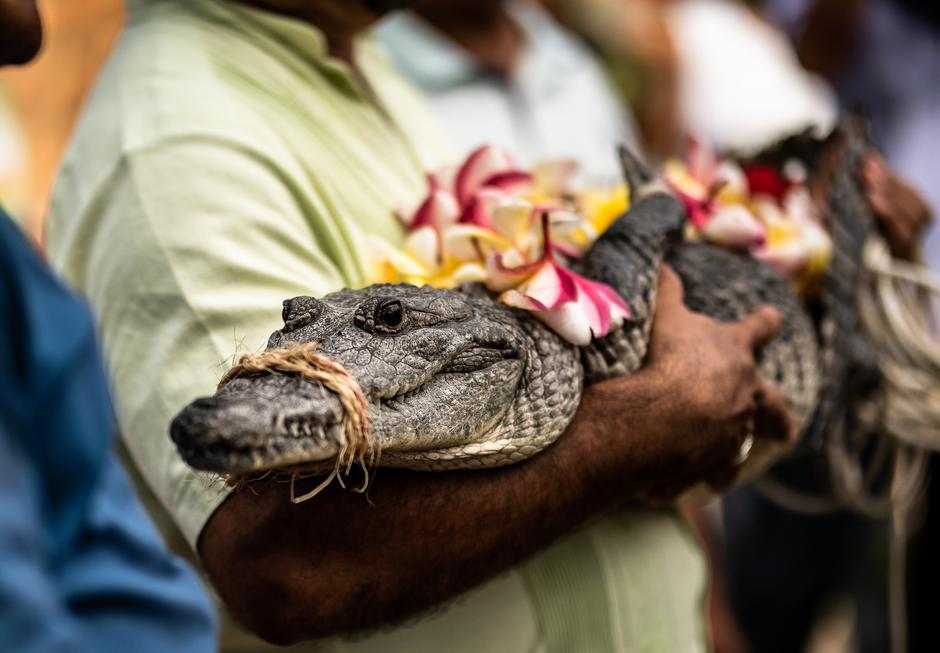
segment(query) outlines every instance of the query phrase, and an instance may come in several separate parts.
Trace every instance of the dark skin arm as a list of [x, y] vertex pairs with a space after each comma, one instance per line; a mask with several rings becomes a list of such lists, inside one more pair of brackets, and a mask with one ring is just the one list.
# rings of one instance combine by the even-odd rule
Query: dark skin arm
[[896, 175], [880, 155], [872, 152], [863, 165], [862, 175], [869, 203], [894, 256], [904, 260], [911, 260], [915, 258], [924, 231], [932, 219], [930, 207], [913, 187]]
[[[866, 198], [876, 220], [876, 225], [886, 241], [893, 256], [901, 260], [912, 261], [916, 259], [923, 234], [932, 221], [933, 217], [931, 208], [916, 189], [903, 179], [899, 177], [879, 153], [871, 150], [861, 164], [859, 172]], [[830, 156], [824, 156], [811, 190], [818, 206], [825, 206], [828, 178], [835, 160]]]
[[[753, 421], [772, 425], [763, 437], [792, 438], [787, 410], [776, 393], [758, 379], [752, 349], [778, 329], [779, 317], [767, 308], [736, 324], [723, 325], [685, 310], [681, 301], [681, 286], [672, 272], [663, 275], [648, 366], [636, 374], [589, 387], [567, 432], [548, 450], [521, 464], [493, 470], [429, 473], [381, 469], [367, 499], [334, 486], [308, 502], [292, 506], [287, 483], [267, 482], [233, 493], [210, 519], [201, 537], [199, 551], [217, 590], [238, 618], [265, 639], [281, 644], [368, 628], [406, 617], [448, 599], [513, 566], [591, 518], [658, 484], [662, 478], [681, 476], [690, 484], [725, 472]], [[621, 427], [629, 415], [630, 431]]]

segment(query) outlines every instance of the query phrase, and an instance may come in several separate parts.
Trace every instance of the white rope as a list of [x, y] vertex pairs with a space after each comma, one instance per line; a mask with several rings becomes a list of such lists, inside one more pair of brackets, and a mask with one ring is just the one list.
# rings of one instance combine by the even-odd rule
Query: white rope
[[[863, 251], [863, 281], [859, 295], [859, 310], [863, 328], [879, 352], [881, 369], [884, 375], [884, 391], [878, 413], [883, 440], [878, 444], [888, 443], [892, 450], [893, 466], [887, 505], [890, 517], [890, 535], [888, 581], [892, 652], [899, 653], [907, 650], [906, 575], [906, 552], [914, 514], [921, 505], [926, 482], [929, 451], [940, 451], [940, 340], [937, 329], [936, 299], [940, 296], [940, 279], [922, 264], [894, 260], [882, 238], [875, 236], [869, 238]], [[839, 475], [844, 479], [858, 474], [860, 461], [845, 461], [834, 468], [844, 467]], [[855, 487], [859, 498], [867, 493], [862, 484]]]
[[892, 259], [883, 240], [874, 236], [869, 239], [863, 253], [865, 275], [860, 298], [860, 312], [864, 328], [882, 356], [881, 365], [886, 380], [884, 422], [885, 430], [893, 437], [910, 444], [932, 450], [940, 450], [940, 339], [937, 332], [935, 299], [940, 297], [940, 279], [924, 266]]
[[[786, 509], [809, 514], [821, 514], [847, 508], [875, 517], [890, 517], [890, 545], [888, 579], [892, 649], [896, 653], [906, 651], [907, 642], [905, 573], [907, 541], [923, 498], [929, 452], [940, 451], [940, 339], [937, 326], [940, 295], [940, 278], [923, 265], [892, 259], [885, 241], [874, 235], [867, 240], [862, 256], [863, 276], [858, 299], [862, 328], [879, 353], [885, 388], [877, 400], [861, 408], [859, 417], [869, 423], [874, 441], [849, 443], [842, 427], [827, 435], [825, 451], [831, 473], [833, 496], [813, 496], [794, 491], [766, 476], [756, 482], [763, 495]], [[890, 464], [889, 492], [880, 495], [874, 488], [887, 470]], [[863, 462], [862, 451], [869, 451]]]

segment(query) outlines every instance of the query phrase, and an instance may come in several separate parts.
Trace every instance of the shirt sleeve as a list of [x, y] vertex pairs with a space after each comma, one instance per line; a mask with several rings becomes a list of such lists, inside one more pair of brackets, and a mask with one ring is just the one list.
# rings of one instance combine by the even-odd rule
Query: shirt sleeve
[[208, 597], [191, 570], [170, 555], [163, 547], [117, 462], [111, 456], [90, 502], [81, 543], [53, 568], [43, 526], [40, 494], [41, 474], [0, 425], [0, 638], [6, 650], [22, 653], [43, 653], [121, 650], [134, 641], [137, 653], [172, 651], [191, 652], [215, 650], [215, 625]]
[[340, 231], [321, 217], [330, 213], [308, 181], [271, 162], [260, 150], [220, 139], [176, 139], [127, 153], [83, 209], [61, 205], [67, 193], [58, 194], [51, 218], [67, 224], [49, 248], [55, 261], [69, 279], [86, 293], [97, 315], [107, 357], [121, 434], [136, 465], [194, 547], [204, 523], [228, 493], [219, 480], [195, 473], [183, 463], [169, 437], [168, 428], [173, 416], [195, 397], [212, 394], [219, 379], [235, 355], [262, 349], [270, 333], [279, 328], [282, 300], [296, 296], [325, 294], [348, 284], [332, 256]]
[[88, 506], [81, 542], [69, 559], [63, 582], [72, 609], [81, 615], [81, 633], [88, 650], [117, 651], [126, 649], [128, 642], [134, 642], [134, 653], [190, 653], [215, 651], [216, 645], [216, 623], [207, 594], [193, 572], [185, 563], [168, 552], [137, 498], [123, 469], [112, 454], [103, 467], [99, 482]]
[[39, 495], [39, 476], [34, 466], [0, 421], [0, 639], [5, 650], [27, 653], [79, 651], [79, 635], [51, 577], [44, 543]]

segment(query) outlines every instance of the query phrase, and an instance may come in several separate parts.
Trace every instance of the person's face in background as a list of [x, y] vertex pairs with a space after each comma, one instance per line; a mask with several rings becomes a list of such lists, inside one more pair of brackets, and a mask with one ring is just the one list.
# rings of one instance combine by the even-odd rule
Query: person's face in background
[[36, 0], [0, 0], [0, 65], [25, 63], [32, 59], [38, 51], [42, 42], [41, 22], [37, 7]]

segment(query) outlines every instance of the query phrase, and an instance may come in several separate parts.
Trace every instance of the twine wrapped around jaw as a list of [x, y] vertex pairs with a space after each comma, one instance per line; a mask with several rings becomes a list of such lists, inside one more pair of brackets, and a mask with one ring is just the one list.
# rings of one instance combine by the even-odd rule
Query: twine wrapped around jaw
[[291, 473], [291, 486], [292, 502], [297, 503], [313, 497], [328, 485], [334, 478], [338, 478], [340, 470], [344, 468], [347, 475], [355, 462], [363, 466], [368, 480], [367, 459], [370, 464], [374, 463], [377, 451], [372, 441], [367, 412], [368, 402], [357, 380], [339, 363], [316, 351], [318, 343], [303, 343], [291, 347], [269, 350], [259, 354], [245, 354], [238, 360], [237, 364], [225, 373], [218, 384], [218, 390], [237, 378], [265, 374], [276, 374], [297, 376], [318, 382], [337, 395], [344, 411], [343, 424], [344, 439], [341, 443], [333, 471], [316, 489], [300, 497], [293, 496], [293, 479], [304, 476], [302, 470], [283, 470]]

